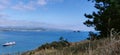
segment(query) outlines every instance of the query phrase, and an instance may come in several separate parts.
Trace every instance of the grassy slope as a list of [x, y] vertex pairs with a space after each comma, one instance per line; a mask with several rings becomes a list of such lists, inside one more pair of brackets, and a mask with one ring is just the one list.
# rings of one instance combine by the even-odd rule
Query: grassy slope
[[24, 53], [23, 55], [120, 55], [120, 37], [119, 39], [120, 36], [115, 36], [115, 38], [111, 38], [113, 37], [99, 40], [89, 41], [88, 40], [74, 43], [70, 43], [70, 46], [64, 47], [61, 48], [60, 46], [60, 49], [49, 48], [45, 49], [39, 49], [39, 48], [35, 50]]

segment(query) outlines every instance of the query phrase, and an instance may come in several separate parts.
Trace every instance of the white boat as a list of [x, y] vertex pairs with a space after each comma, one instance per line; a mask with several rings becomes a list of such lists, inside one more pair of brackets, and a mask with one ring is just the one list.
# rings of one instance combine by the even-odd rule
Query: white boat
[[17, 44], [14, 42], [8, 42], [2, 45], [5, 46], [9, 46]]

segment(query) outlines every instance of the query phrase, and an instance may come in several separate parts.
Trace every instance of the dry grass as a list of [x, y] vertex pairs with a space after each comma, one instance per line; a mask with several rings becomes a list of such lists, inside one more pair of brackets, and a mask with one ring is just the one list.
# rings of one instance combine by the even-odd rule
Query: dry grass
[[[37, 49], [23, 53], [24, 54], [19, 54], [22, 55], [120, 55], [120, 34], [119, 36], [120, 33], [118, 33], [111, 31], [111, 34], [109, 38], [108, 38], [97, 40], [92, 41], [88, 40], [83, 41], [74, 43], [71, 43], [69, 47], [65, 47], [61, 49], [53, 49], [55, 48], [51, 49], [52, 48], [48, 49], [39, 49], [41, 50]], [[16, 53], [15, 55], [17, 55]]]
[[80, 42], [75, 43], [71, 43], [70, 47], [66, 47], [60, 50], [56, 49], [43, 49], [38, 51], [37, 49], [35, 50], [29, 51], [23, 54], [17, 53], [19, 54], [15, 53], [17, 54], [4, 54], [7, 55], [120, 55], [120, 37], [119, 39], [120, 36], [116, 36], [116, 37], [113, 38], [113, 37], [108, 38], [99, 40], [89, 41], [88, 40]]
[[88, 40], [80, 42], [72, 43], [71, 43], [70, 47], [66, 47], [60, 50], [54, 49], [45, 49], [37, 51], [36, 50], [28, 52], [22, 55], [120, 55], [120, 37], [119, 33], [118, 33], [111, 31], [111, 34], [109, 38], [102, 39], [98, 40], [91, 41], [89, 40], [88, 42]]
[[35, 51], [28, 52], [26, 52], [28, 53], [24, 55], [120, 55], [120, 46], [119, 48], [120, 44], [120, 39], [115, 39], [112, 41], [111, 42], [110, 38], [108, 38], [106, 39], [91, 41], [87, 41], [83, 43], [84, 42], [75, 43], [69, 47], [65, 48], [61, 50], [53, 49], [48, 49], [37, 51], [33, 50]]

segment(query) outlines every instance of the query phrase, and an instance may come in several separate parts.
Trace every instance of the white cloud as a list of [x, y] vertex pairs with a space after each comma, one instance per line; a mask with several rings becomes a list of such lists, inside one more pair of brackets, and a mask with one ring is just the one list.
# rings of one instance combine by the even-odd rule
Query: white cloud
[[0, 10], [2, 10], [6, 8], [10, 5], [10, 0], [0, 0]]
[[65, 0], [49, 0], [47, 1], [58, 2], [63, 2]]
[[21, 20], [17, 20], [5, 19], [0, 19], [0, 26], [12, 26], [10, 27], [14, 26], [18, 27], [17, 26], [30, 27], [37, 27], [35, 26], [40, 27], [45, 24], [38, 22], [40, 23], [35, 22], [25, 21]]
[[33, 2], [31, 1], [30, 3], [26, 4], [22, 3], [24, 2], [19, 2], [19, 3], [12, 7], [11, 8], [18, 10], [35, 10], [36, 9]]
[[0, 0], [0, 10], [9, 9], [22, 10], [34, 10], [41, 7], [41, 6], [45, 6], [52, 2], [53, 3], [60, 2], [64, 0], [27, 0], [27, 2], [23, 2], [26, 0], [19, 0], [15, 2], [14, 1], [16, 0]]
[[0, 4], [2, 4], [6, 5], [10, 4], [10, 0], [0, 0]]
[[5, 14], [0, 14], [0, 19], [10, 17], [9, 15]]
[[30, 21], [16, 20], [4, 19], [0, 19], [0, 27], [37, 27], [44, 28], [53, 29], [57, 29], [70, 30], [75, 30], [88, 31], [93, 31], [93, 28], [89, 28], [82, 26], [83, 27], [76, 25], [65, 25], [61, 24], [63, 25], [50, 24], [38, 22]]
[[6, 8], [5, 5], [0, 4], [0, 10], [2, 10]]
[[45, 0], [38, 0], [37, 3], [38, 5], [43, 6], [47, 4], [47, 1]]
[[56, 2], [54, 3], [59, 2], [63, 2], [65, 0], [37, 0], [37, 3], [35, 3], [41, 6], [44, 6], [50, 3], [51, 2]]

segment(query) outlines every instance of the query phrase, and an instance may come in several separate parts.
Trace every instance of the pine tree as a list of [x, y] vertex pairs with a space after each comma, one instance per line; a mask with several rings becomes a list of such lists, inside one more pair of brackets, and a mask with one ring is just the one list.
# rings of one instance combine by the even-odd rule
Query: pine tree
[[89, 27], [95, 27], [93, 28], [97, 31], [99, 31], [100, 35], [99, 33], [98, 38], [109, 37], [110, 33], [110, 30], [114, 28], [114, 29], [116, 32], [120, 32], [120, 0], [88, 0], [94, 2], [95, 4], [95, 6], [94, 7], [99, 11], [95, 12], [91, 13], [93, 14], [85, 14], [85, 18], [86, 17], [89, 19], [83, 23]]

